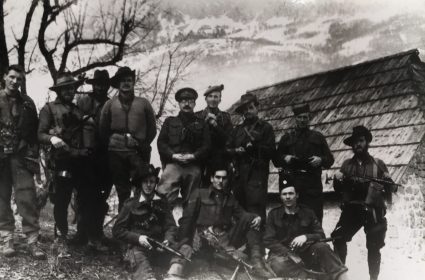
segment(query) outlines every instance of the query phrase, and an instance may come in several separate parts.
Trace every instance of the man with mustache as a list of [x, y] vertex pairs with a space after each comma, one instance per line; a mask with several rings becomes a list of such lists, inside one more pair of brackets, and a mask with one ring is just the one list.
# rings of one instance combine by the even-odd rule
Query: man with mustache
[[[74, 188], [77, 188], [79, 196], [84, 195], [84, 192], [92, 187], [92, 182], [87, 180], [86, 165], [89, 154], [89, 150], [84, 147], [82, 136], [82, 124], [83, 114], [73, 102], [77, 88], [83, 83], [77, 80], [69, 73], [64, 73], [58, 77], [56, 83], [49, 89], [56, 92], [57, 98], [52, 102], [47, 103], [40, 111], [40, 120], [38, 130], [38, 138], [41, 143], [52, 146], [48, 162], [49, 169], [53, 170], [54, 200], [55, 235], [57, 235], [57, 241], [61, 247], [63, 255], [67, 254], [68, 224], [68, 208]], [[87, 217], [87, 214], [90, 210], [89, 204], [81, 205], [82, 217]], [[91, 225], [86, 219], [83, 226], [90, 227]], [[79, 197], [77, 201], [81, 201]]]
[[335, 161], [324, 136], [319, 132], [309, 128], [311, 116], [310, 113], [310, 108], [308, 104], [301, 104], [293, 107], [295, 123], [295, 128], [284, 134], [281, 138], [279, 142], [276, 155], [274, 159], [274, 164], [282, 169], [280, 177], [290, 174], [294, 179], [294, 184], [299, 190], [299, 203], [303, 204], [313, 209], [320, 222], [322, 222], [323, 216], [323, 188], [321, 178], [322, 168], [330, 168]]
[[[387, 229], [386, 210], [385, 199], [391, 200], [391, 193], [398, 191], [390, 177], [387, 167], [383, 161], [372, 156], [368, 152], [369, 145], [372, 140], [372, 134], [365, 126], [357, 126], [353, 128], [352, 135], [344, 140], [344, 144], [351, 146], [354, 156], [350, 159], [344, 161], [339, 172], [335, 174], [334, 183], [334, 187], [335, 191], [341, 193], [343, 198], [343, 202], [341, 206], [342, 212], [339, 220], [332, 234], [332, 237], [340, 237], [334, 243], [334, 250], [345, 264], [347, 252], [347, 244], [361, 227], [363, 227], [366, 235], [366, 245], [368, 252], [368, 262], [370, 279], [374, 280], [378, 279], [380, 268], [381, 257], [380, 250], [385, 244], [385, 237]], [[379, 184], [370, 180], [365, 179], [365, 177], [379, 179], [389, 182], [387, 184]]]
[[100, 136], [104, 143], [108, 148], [109, 166], [113, 182], [117, 190], [119, 201], [119, 210], [121, 209], [125, 200], [130, 197], [131, 189], [140, 183], [140, 175], [147, 168], [150, 161], [151, 146], [150, 146], [156, 135], [156, 120], [153, 108], [150, 103], [146, 98], [135, 96], [135, 71], [127, 67], [121, 67], [110, 80], [111, 86], [118, 89], [118, 95], [107, 101], [102, 109], [99, 124]]
[[215, 86], [209, 86], [204, 94], [207, 105], [205, 109], [197, 112], [196, 115], [200, 118], [205, 120], [209, 127], [211, 136], [211, 149], [206, 164], [205, 172], [203, 172], [206, 186], [209, 184], [209, 178], [211, 174], [210, 167], [219, 162], [226, 162], [228, 159], [226, 153], [225, 145], [233, 127], [229, 113], [221, 111], [218, 107], [221, 102], [221, 98], [224, 87], [223, 85], [217, 85]]
[[175, 98], [179, 105], [180, 111], [177, 116], [170, 117], [166, 118], [160, 132], [157, 143], [162, 163], [165, 167], [158, 186], [158, 192], [166, 196], [169, 203], [173, 204], [176, 200], [180, 191], [183, 202], [183, 206], [185, 206], [192, 192], [200, 186], [201, 182], [202, 167], [208, 154], [210, 146], [210, 135], [208, 126], [204, 121], [195, 115], [194, 110], [198, 93], [192, 88], [187, 87], [178, 90], [175, 94]]
[[32, 99], [28, 96], [19, 91], [24, 79], [24, 70], [18, 65], [10, 65], [4, 75], [5, 88], [0, 91], [0, 234], [2, 245], [2, 254], [7, 257], [15, 255], [14, 240], [15, 221], [11, 207], [11, 197], [13, 188], [18, 213], [22, 218], [22, 230], [26, 237], [30, 254], [37, 259], [45, 259], [47, 255], [40, 249], [38, 241], [40, 227], [39, 222], [39, 209], [37, 209], [36, 192], [33, 176], [40, 171], [38, 163], [38, 150], [37, 127], [38, 121], [36, 108]]

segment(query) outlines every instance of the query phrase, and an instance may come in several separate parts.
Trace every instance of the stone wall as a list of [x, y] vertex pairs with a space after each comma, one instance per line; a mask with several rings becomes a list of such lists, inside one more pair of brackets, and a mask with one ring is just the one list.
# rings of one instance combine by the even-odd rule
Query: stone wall
[[425, 173], [425, 146], [423, 138], [422, 142], [406, 170], [400, 182], [405, 187], [399, 187], [398, 192], [394, 197], [394, 202], [388, 213], [388, 222], [395, 227], [396, 233], [400, 243], [400, 248], [404, 253], [413, 258], [425, 260]]

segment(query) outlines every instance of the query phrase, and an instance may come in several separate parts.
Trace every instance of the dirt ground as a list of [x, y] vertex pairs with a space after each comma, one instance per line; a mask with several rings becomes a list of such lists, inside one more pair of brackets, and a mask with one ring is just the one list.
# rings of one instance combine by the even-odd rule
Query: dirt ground
[[[72, 257], [68, 259], [58, 259], [54, 239], [51, 212], [52, 206], [48, 204], [42, 212], [41, 226], [42, 230], [41, 245], [48, 255], [48, 261], [36, 261], [28, 256], [22, 234], [20, 234], [19, 220], [17, 224], [18, 237], [15, 243], [18, 252], [17, 256], [10, 258], [0, 257], [0, 279], [18, 279], [22, 280], [31, 279], [130, 279], [131, 274], [122, 262], [116, 246], [112, 244], [109, 254], [101, 255], [90, 251], [85, 248], [71, 248]], [[400, 280], [404, 279], [415, 280], [424, 279], [425, 271], [425, 260], [418, 260], [400, 253], [404, 242], [398, 238], [398, 230], [391, 218], [391, 211], [388, 215], [389, 229], [387, 233], [386, 244], [382, 251], [381, 280]], [[368, 279], [368, 273], [364, 231], [360, 231], [349, 244], [347, 262], [350, 279]], [[226, 268], [202, 261], [196, 261], [192, 266], [189, 279], [230, 279], [232, 272], [232, 268]], [[336, 223], [340, 213], [336, 203], [326, 205], [325, 209], [324, 228], [327, 235], [329, 235]], [[106, 229], [106, 235], [111, 236], [110, 228]], [[247, 279], [242, 273], [238, 279]], [[73, 226], [70, 233], [75, 232], [75, 226]]]

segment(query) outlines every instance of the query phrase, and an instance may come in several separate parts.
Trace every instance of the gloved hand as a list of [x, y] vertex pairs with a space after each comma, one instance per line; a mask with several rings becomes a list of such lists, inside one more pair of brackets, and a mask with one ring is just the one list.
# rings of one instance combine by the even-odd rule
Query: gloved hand
[[60, 138], [56, 136], [52, 136], [50, 139], [51, 144], [56, 148], [61, 148], [67, 146], [67, 144]]

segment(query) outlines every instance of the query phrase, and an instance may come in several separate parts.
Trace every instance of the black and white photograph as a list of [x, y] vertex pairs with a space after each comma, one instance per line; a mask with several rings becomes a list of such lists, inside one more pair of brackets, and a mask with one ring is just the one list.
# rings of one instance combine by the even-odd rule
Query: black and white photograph
[[422, 280], [425, 276], [425, 0], [0, 0], [0, 279], [9, 280], [96, 280], [314, 280]]

